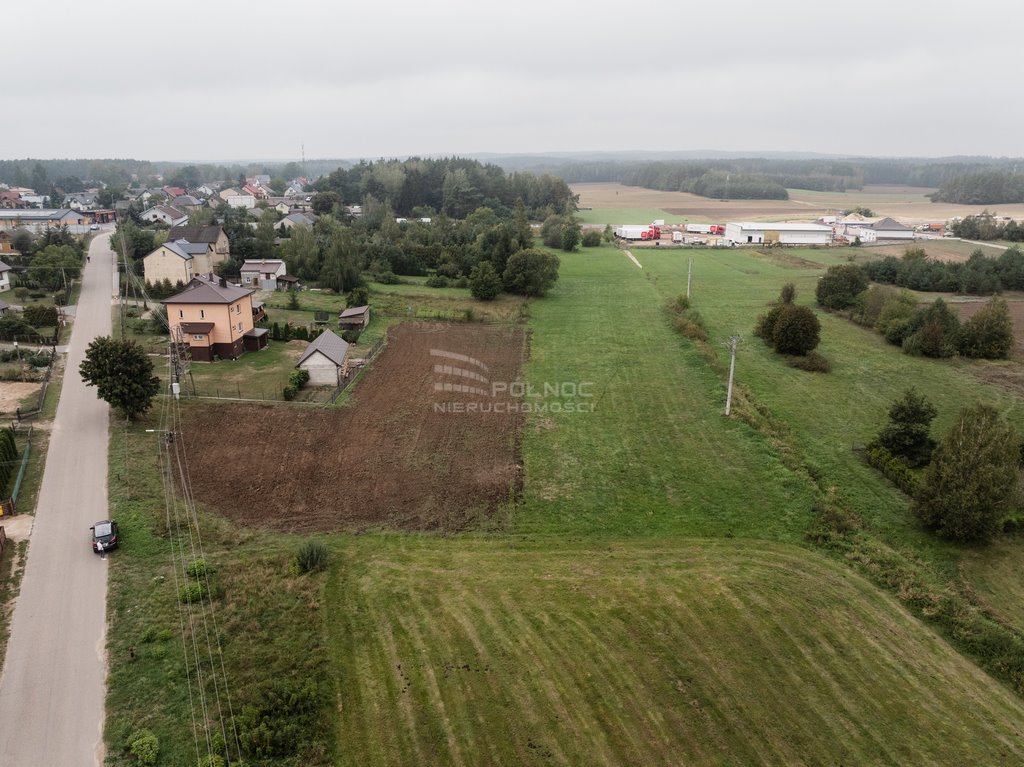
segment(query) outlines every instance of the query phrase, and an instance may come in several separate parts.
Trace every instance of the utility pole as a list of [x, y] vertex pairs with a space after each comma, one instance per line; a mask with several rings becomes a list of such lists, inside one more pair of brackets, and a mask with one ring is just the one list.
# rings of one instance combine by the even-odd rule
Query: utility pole
[[689, 257], [688, 268], [687, 287], [686, 296], [688, 300], [690, 299], [691, 291], [692, 265], [693, 263], [693, 258]]
[[731, 352], [731, 357], [727, 393], [727, 398], [725, 412], [726, 417], [731, 415], [731, 403], [736, 355], [737, 345], [741, 337], [735, 335], [730, 338], [729, 344]]

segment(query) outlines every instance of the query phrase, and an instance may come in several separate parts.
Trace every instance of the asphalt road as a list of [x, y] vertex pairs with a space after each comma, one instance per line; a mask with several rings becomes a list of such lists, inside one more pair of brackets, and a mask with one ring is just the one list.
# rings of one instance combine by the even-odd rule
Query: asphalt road
[[69, 767], [101, 765], [104, 757], [103, 732], [107, 663], [105, 651], [107, 560], [92, 553], [90, 525], [108, 516], [107, 471], [109, 408], [81, 380], [77, 372], [87, 344], [96, 336], [111, 334], [111, 300], [117, 277], [112, 275], [114, 258], [109, 248], [109, 234], [104, 233], [92, 240], [69, 348], [63, 386], [52, 433], [23, 582], [13, 617], [11, 634], [0, 683], [0, 763], [5, 767]]

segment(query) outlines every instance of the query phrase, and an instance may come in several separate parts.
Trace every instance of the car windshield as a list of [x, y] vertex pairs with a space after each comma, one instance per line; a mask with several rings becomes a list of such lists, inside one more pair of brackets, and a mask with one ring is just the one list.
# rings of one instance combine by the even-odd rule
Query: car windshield
[[112, 531], [111, 523], [105, 522], [96, 525], [94, 529], [94, 533], [97, 538], [110, 535]]

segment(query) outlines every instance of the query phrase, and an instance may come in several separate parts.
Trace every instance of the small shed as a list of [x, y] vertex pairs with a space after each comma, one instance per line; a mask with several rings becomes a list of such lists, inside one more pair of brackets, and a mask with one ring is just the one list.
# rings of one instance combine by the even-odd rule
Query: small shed
[[352, 329], [361, 330], [366, 328], [370, 320], [370, 308], [368, 304], [363, 306], [353, 307], [342, 310], [339, 315], [339, 327], [344, 330]]
[[311, 384], [336, 386], [339, 382], [349, 344], [331, 331], [326, 329], [306, 349], [296, 366], [309, 372]]

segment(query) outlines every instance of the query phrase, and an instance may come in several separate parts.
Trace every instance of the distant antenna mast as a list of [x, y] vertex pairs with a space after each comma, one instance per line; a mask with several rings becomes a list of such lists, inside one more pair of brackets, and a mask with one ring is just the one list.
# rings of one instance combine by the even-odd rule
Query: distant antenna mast
[[301, 151], [302, 167], [303, 173], [305, 176], [306, 166], [306, 162], [304, 146], [304, 140], [301, 144]]

